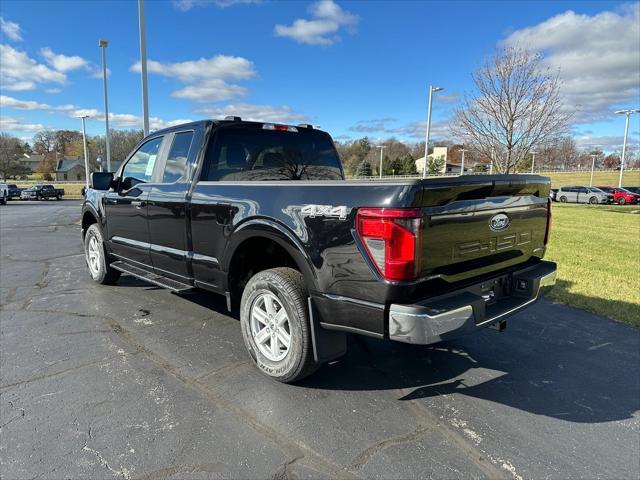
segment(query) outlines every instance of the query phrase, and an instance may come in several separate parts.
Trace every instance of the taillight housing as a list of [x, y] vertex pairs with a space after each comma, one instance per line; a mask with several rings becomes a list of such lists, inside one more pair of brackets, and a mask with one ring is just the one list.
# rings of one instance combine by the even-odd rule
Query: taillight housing
[[545, 247], [548, 243], [550, 237], [552, 224], [552, 203], [551, 199], [547, 199], [547, 211], [546, 228], [544, 240]]
[[356, 230], [369, 258], [375, 266], [378, 272], [385, 280], [394, 281], [409, 281], [417, 278], [420, 270], [420, 261], [422, 222], [422, 213], [420, 208], [362, 208], [357, 211], [356, 224]]

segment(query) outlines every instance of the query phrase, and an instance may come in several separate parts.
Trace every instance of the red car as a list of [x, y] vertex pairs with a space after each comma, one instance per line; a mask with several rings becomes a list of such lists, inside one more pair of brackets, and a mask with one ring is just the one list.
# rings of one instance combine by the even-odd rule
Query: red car
[[640, 196], [637, 194], [623, 188], [606, 186], [599, 186], [595, 187], [615, 196], [613, 201], [621, 205], [628, 204], [635, 204], [639, 202]]

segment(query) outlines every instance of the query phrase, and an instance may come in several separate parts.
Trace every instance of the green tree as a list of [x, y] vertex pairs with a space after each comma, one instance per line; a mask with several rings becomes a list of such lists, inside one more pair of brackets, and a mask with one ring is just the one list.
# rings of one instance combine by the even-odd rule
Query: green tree
[[415, 175], [417, 172], [414, 159], [410, 153], [406, 153], [406, 154], [402, 156], [399, 160], [401, 165], [401, 174], [406, 175]]
[[19, 161], [24, 152], [21, 143], [19, 139], [8, 134], [2, 133], [0, 136], [0, 173], [4, 180], [22, 174], [27, 173], [27, 169], [23, 167]]
[[446, 163], [444, 157], [439, 157], [435, 158], [431, 157], [428, 157], [427, 170], [428, 174], [433, 175], [441, 173]]
[[372, 175], [372, 169], [370, 163], [365, 160], [363, 160], [358, 166], [356, 172], [356, 176], [359, 177], [367, 177]]

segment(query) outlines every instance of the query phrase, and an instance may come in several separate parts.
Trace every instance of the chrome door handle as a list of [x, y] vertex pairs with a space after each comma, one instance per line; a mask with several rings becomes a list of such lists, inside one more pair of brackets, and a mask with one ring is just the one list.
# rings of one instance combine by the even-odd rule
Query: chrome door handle
[[131, 200], [131, 205], [135, 207], [137, 209], [141, 209], [145, 204], [145, 202], [144, 201], [134, 200], [132, 202]]

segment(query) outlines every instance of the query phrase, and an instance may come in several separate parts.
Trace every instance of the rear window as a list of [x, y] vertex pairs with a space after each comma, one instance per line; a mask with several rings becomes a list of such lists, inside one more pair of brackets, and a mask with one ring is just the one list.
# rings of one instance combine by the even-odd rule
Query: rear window
[[332, 141], [326, 133], [300, 128], [297, 132], [266, 130], [259, 126], [244, 126], [220, 127], [213, 137], [207, 151], [202, 179], [207, 180], [232, 181], [291, 180], [337, 180], [343, 178], [339, 158]]

